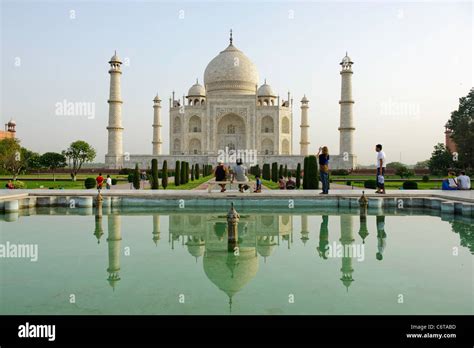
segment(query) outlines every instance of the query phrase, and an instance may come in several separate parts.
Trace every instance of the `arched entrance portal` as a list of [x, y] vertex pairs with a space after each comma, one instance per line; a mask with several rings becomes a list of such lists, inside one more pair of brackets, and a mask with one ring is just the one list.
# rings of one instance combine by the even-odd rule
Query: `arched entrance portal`
[[245, 123], [242, 117], [235, 114], [227, 114], [221, 118], [218, 122], [217, 129], [217, 139], [216, 143], [217, 147], [217, 151], [221, 150], [225, 151], [226, 147], [233, 147], [234, 150], [246, 150], [246, 130]]

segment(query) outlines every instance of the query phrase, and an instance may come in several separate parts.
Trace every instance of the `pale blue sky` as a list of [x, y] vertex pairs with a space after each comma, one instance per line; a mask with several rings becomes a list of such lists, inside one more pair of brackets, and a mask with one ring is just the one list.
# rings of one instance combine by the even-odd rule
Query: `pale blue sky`
[[[4, 124], [11, 116], [17, 121], [18, 135], [24, 146], [39, 152], [60, 151], [73, 141], [81, 138], [91, 143], [98, 151], [97, 161], [103, 162], [107, 146], [108, 90], [109, 84], [108, 61], [116, 48], [120, 57], [130, 63], [123, 67], [122, 83], [124, 136], [124, 152], [151, 154], [153, 98], [157, 91], [163, 100], [163, 123], [164, 153], [168, 153], [168, 99], [173, 89], [181, 97], [198, 77], [201, 82], [206, 64], [228, 44], [228, 30], [233, 28], [234, 42], [258, 67], [261, 81], [265, 78], [282, 97], [290, 90], [294, 98], [294, 150], [299, 151], [300, 100], [305, 92], [310, 102], [310, 150], [315, 151], [319, 145], [328, 145], [332, 153], [339, 152], [339, 109], [340, 87], [339, 62], [347, 50], [354, 62], [353, 84], [355, 125], [355, 148], [361, 164], [374, 163], [374, 144], [383, 142], [389, 161], [400, 160], [409, 164], [428, 158], [435, 143], [444, 141], [444, 124], [458, 104], [458, 98], [466, 95], [472, 86], [473, 15], [471, 2], [444, 3], [306, 2], [151, 2], [109, 1], [67, 2], [1, 2], [1, 116]], [[55, 114], [55, 104], [64, 100], [95, 103], [95, 119], [84, 116], [59, 116]]]

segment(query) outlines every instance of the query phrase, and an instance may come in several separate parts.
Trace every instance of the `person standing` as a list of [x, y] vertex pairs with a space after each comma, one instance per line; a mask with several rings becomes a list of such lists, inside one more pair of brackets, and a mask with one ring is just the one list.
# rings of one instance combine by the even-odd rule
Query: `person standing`
[[104, 178], [103, 178], [101, 173], [98, 173], [100, 174], [96, 177], [97, 189], [100, 191], [102, 188], [104, 180]]
[[107, 175], [106, 184], [106, 189], [109, 190], [111, 189], [112, 184], [112, 180], [110, 176], [111, 175]]
[[461, 171], [459, 176], [457, 178], [457, 182], [459, 190], [470, 190], [471, 188], [471, 184], [470, 177], [466, 175], [465, 171]]
[[330, 158], [328, 149], [327, 145], [319, 148], [319, 150], [317, 154], [319, 163], [320, 174], [320, 178], [322, 185], [322, 192], [319, 194], [328, 194], [329, 188], [329, 158]]
[[377, 153], [376, 174], [376, 178], [377, 188], [376, 193], [382, 194], [386, 194], [385, 193], [384, 179], [386, 167], [386, 157], [384, 151], [382, 151], [382, 146], [381, 144], [377, 144], [375, 148], [375, 149]]

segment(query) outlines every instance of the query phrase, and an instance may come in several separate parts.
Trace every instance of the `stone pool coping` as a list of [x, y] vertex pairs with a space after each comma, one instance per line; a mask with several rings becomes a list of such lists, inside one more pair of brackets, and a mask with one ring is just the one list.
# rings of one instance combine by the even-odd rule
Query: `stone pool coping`
[[[266, 190], [261, 193], [240, 193], [236, 191], [221, 193], [217, 190], [210, 193], [204, 190], [102, 190], [103, 206], [122, 207], [198, 207], [202, 206], [220, 208], [234, 202], [239, 206], [252, 207], [277, 207], [291, 204], [295, 207], [316, 208], [328, 207], [359, 208], [358, 199], [364, 191], [369, 201], [369, 208], [377, 209], [402, 206], [408, 208], [427, 208], [437, 210], [447, 214], [461, 215], [470, 218], [474, 218], [474, 191], [409, 190], [389, 190], [386, 195], [375, 194], [373, 190], [333, 190], [327, 195], [320, 195], [318, 190], [297, 190], [293, 191], [281, 190]], [[17, 190], [13, 193], [9, 190], [0, 190], [0, 212], [8, 213], [35, 207], [70, 207], [89, 208], [95, 205], [96, 190], [37, 190]]]

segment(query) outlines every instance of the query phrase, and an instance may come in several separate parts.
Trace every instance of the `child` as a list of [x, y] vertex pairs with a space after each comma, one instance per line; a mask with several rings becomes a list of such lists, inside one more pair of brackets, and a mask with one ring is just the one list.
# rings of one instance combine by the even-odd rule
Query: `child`
[[261, 193], [261, 189], [262, 183], [259, 175], [256, 175], [256, 181], [254, 193]]

